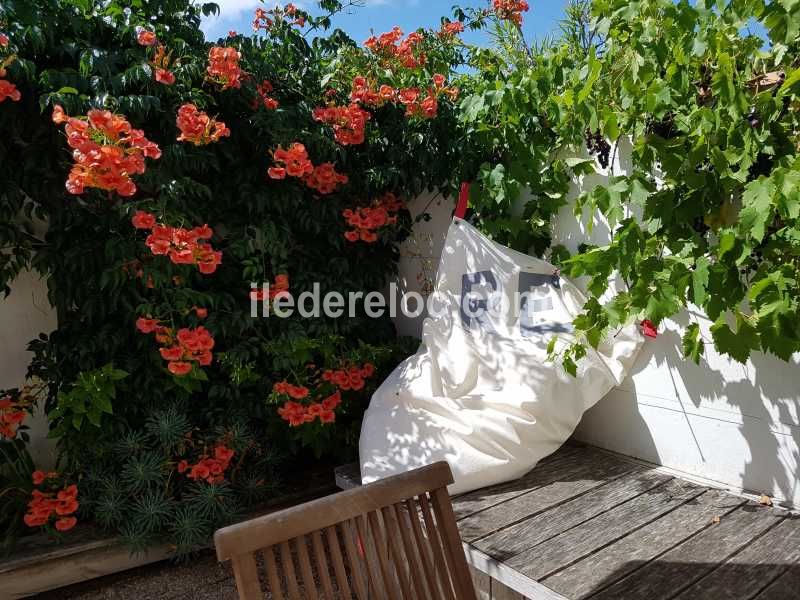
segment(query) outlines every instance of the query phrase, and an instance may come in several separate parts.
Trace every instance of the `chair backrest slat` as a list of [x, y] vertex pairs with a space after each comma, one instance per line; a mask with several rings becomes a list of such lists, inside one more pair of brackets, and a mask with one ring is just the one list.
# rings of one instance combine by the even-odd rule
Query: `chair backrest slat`
[[442, 541], [449, 564], [449, 571], [452, 577], [457, 597], [464, 597], [465, 594], [474, 593], [471, 574], [464, 559], [464, 553], [451, 502], [446, 490], [440, 489], [430, 493], [437, 520], [437, 529], [442, 538]]
[[441, 545], [441, 540], [431, 510], [426, 493], [417, 497], [422, 511], [423, 519], [426, 529], [427, 538], [433, 553], [433, 558], [438, 580], [443, 589], [444, 597], [450, 600], [455, 600], [453, 589], [448, 574], [447, 565]]
[[341, 545], [337, 535], [335, 526], [326, 527], [325, 531], [329, 553], [335, 574], [337, 583], [343, 598], [352, 598], [348, 577], [345, 568], [341, 550]]
[[408, 511], [416, 543], [421, 555], [422, 564], [426, 575], [426, 579], [428, 586], [432, 591], [433, 597], [447, 598], [440, 588], [433, 559], [431, 548], [421, 526], [419, 509], [415, 500], [412, 498], [406, 500], [406, 507]]
[[434, 596], [434, 588], [429, 588], [418, 547], [414, 543], [412, 526], [408, 512], [408, 507], [404, 504], [398, 504], [391, 507], [394, 512], [403, 546], [405, 551], [408, 562], [410, 578], [418, 600], [425, 600]]
[[379, 552], [371, 533], [371, 529], [366, 515], [362, 515], [355, 518], [356, 541], [359, 552], [363, 552], [367, 568], [368, 584], [370, 597], [374, 597], [387, 598], [389, 593], [386, 589], [390, 587], [385, 580], [384, 573], [379, 557]]
[[381, 509], [381, 515], [384, 526], [384, 532], [389, 548], [389, 555], [402, 591], [403, 599], [416, 600], [416, 595], [412, 593], [407, 572], [407, 568], [409, 561], [403, 552], [400, 545], [401, 537], [395, 515], [393, 511], [394, 505], [390, 505]]
[[[453, 479], [448, 465], [442, 462], [220, 530], [214, 535], [219, 560], [231, 560], [241, 600], [261, 600], [268, 589], [275, 600], [333, 600], [337, 598], [364, 600], [477, 600], [447, 490]], [[263, 570], [259, 573], [258, 553], [263, 557]]]
[[262, 554], [264, 558], [264, 562], [270, 589], [272, 593], [274, 600], [284, 600], [284, 598], [280, 576], [279, 577], [274, 554], [274, 546], [263, 549]]
[[288, 591], [289, 598], [292, 600], [302, 600], [300, 593], [291, 550], [288, 540], [280, 543], [281, 566], [284, 573]]
[[377, 550], [378, 560], [387, 593], [385, 597], [389, 600], [399, 600], [398, 591], [397, 579], [389, 559], [389, 549], [384, 530], [383, 524], [378, 513], [371, 511], [367, 516], [371, 536]]
[[334, 594], [333, 587], [330, 575], [330, 567], [327, 558], [320, 531], [315, 531], [311, 533], [312, 546], [314, 554], [314, 558], [316, 563], [318, 576], [323, 589], [325, 600], [334, 600]]
[[309, 600], [319, 600], [319, 597], [307, 549], [307, 541], [304, 535], [294, 540], [297, 551], [298, 561], [300, 566], [300, 570], [304, 586], [305, 598]]
[[341, 524], [346, 551], [352, 575], [353, 584], [356, 589], [358, 600], [369, 600], [368, 591], [369, 581], [365, 568], [366, 564], [364, 551], [362, 547], [356, 545], [357, 537], [356, 527], [353, 521], [346, 521]]

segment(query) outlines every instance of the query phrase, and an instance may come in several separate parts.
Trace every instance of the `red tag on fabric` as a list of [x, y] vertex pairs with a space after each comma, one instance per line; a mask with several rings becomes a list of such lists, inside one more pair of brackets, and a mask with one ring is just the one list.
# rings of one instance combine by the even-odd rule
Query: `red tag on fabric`
[[462, 219], [464, 218], [468, 205], [469, 194], [470, 184], [467, 182], [462, 182], [460, 190], [459, 198], [454, 214], [455, 217]]

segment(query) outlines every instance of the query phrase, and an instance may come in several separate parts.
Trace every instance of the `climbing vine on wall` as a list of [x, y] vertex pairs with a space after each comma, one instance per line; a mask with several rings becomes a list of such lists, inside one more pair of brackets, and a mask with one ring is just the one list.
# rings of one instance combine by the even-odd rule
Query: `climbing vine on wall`
[[214, 528], [273, 496], [281, 476], [319, 460], [340, 461], [352, 456], [370, 393], [411, 348], [397, 339], [388, 315], [372, 319], [360, 304], [346, 317], [276, 318], [269, 307], [280, 295], [299, 295], [318, 284], [323, 293], [362, 294], [381, 289], [396, 267], [399, 245], [412, 224], [404, 202], [427, 189], [448, 188], [455, 150], [442, 151], [454, 126], [458, 92], [450, 82], [461, 52], [455, 35], [441, 37], [438, 31], [390, 32], [364, 47], [329, 25], [343, 4], [322, 0], [315, 15], [290, 4], [256, 9], [252, 31], [205, 41], [199, 23], [219, 7], [190, 0], [10, 0], [0, 5], [0, 285], [7, 294], [17, 273], [32, 266], [46, 277], [50, 300], [59, 315], [57, 330], [32, 342], [31, 376], [45, 383], [42, 404], [59, 443], [59, 476], [34, 478], [19, 424], [36, 404], [3, 394], [0, 439], [4, 538], [35, 529], [67, 530], [55, 517], [57, 486], [72, 484], [67, 524], [88, 520], [121, 535], [135, 549], [166, 540], [182, 554], [206, 543]]
[[[475, 222], [490, 235], [519, 249], [541, 253], [549, 246], [552, 217], [564, 203], [570, 178], [598, 172], [606, 179], [577, 198], [576, 216], [601, 214], [613, 231], [608, 245], [583, 247], [570, 258], [561, 246], [550, 250], [566, 275], [587, 277], [590, 300], [575, 323], [579, 343], [558, 352], [569, 371], [585, 351], [624, 323], [641, 320], [656, 328], [662, 320], [692, 304], [712, 319], [711, 340], [704, 340], [696, 323], [687, 328], [683, 341], [684, 354], [698, 363], [708, 342], [740, 362], [759, 349], [788, 361], [800, 344], [800, 2], [640, 0], [573, 1], [557, 42], [530, 48], [515, 26], [499, 29], [500, 49], [474, 51], [470, 61], [477, 71], [459, 116], [467, 134], [477, 142], [462, 166], [478, 180], [471, 197]], [[614, 172], [613, 164], [620, 144], [632, 143], [630, 169]], [[607, 292], [615, 276], [624, 283], [608, 296]]]

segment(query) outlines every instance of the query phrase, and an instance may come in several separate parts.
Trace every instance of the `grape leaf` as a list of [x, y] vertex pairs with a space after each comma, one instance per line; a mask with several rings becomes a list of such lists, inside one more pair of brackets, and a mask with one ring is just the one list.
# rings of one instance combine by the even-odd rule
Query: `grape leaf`
[[780, 88], [779, 95], [782, 96], [790, 93], [790, 88], [791, 88], [800, 81], [800, 68], [797, 68], [788, 75]]
[[565, 158], [565, 163], [577, 176], [594, 173], [596, 172], [594, 165], [594, 159], [586, 159], [578, 157]]
[[744, 235], [748, 234], [759, 242], [763, 240], [767, 223], [772, 219], [772, 199], [775, 192], [775, 186], [772, 180], [762, 176], [746, 185], [742, 198], [743, 205], [740, 215], [740, 229]]
[[683, 353], [685, 358], [690, 358], [698, 365], [705, 348], [704, 342], [700, 336], [699, 325], [696, 323], [691, 323], [688, 327], [682, 339]]
[[709, 260], [704, 256], [698, 258], [695, 264], [695, 268], [692, 274], [692, 291], [694, 303], [698, 306], [702, 306], [707, 298], [707, 288], [709, 280]]
[[601, 62], [596, 59], [594, 47], [591, 47], [588, 59], [588, 64], [585, 68], [586, 72], [586, 76], [584, 79], [584, 83], [577, 95], [576, 99], [579, 104], [586, 100], [591, 92], [593, 86], [599, 77], [601, 69]]
[[800, 170], [796, 169], [788, 170], [780, 170], [776, 175], [776, 185], [779, 192], [776, 197], [777, 210], [783, 219], [797, 219], [800, 214]]

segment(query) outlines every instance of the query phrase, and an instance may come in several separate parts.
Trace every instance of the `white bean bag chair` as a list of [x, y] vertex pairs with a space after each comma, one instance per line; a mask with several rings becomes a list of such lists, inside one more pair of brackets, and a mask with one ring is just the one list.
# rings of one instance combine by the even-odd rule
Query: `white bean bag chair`
[[559, 447], [571, 435], [584, 412], [622, 381], [644, 340], [634, 324], [624, 328], [595, 349], [588, 347], [588, 356], [579, 363], [576, 378], [566, 373], [559, 361], [548, 362], [546, 347], [555, 334], [562, 344], [572, 341], [572, 320], [580, 311], [586, 298], [576, 286], [558, 275], [554, 266], [492, 242], [465, 221], [455, 218], [448, 232], [431, 301], [433, 313], [424, 320], [421, 350], [398, 366], [374, 393], [363, 421], [359, 446], [362, 481], [366, 483], [441, 460], [449, 461], [455, 481], [448, 491], [460, 493], [518, 478]]

